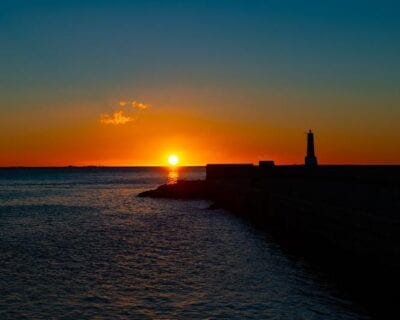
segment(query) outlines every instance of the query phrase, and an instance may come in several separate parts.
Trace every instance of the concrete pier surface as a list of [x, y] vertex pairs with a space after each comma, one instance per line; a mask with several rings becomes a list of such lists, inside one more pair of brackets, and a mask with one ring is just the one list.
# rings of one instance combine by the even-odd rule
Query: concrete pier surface
[[[145, 192], [138, 196], [180, 199], [207, 199], [214, 203], [213, 207], [221, 207], [252, 221], [258, 227], [271, 231], [282, 241], [291, 245], [299, 255], [307, 254], [315, 261], [329, 267], [339, 277], [355, 283], [361, 288], [368, 288], [368, 294], [383, 296], [382, 290], [398, 289], [400, 264], [400, 166], [320, 166], [312, 168], [303, 166], [208, 165], [206, 179], [195, 181], [179, 181], [175, 184], [161, 186], [157, 189]], [[386, 291], [385, 299], [388, 304], [394, 303], [397, 299]]]

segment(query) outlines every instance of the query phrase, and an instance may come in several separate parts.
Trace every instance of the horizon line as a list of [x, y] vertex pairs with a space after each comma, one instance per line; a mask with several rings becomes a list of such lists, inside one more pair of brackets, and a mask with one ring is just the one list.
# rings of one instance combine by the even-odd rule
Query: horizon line
[[[244, 165], [242, 164], [251, 165], [256, 167], [260, 166], [258, 164], [250, 163], [210, 163], [202, 165], [182, 165], [173, 167], [166, 165], [81, 165], [72, 165], [54, 166], [50, 165], [28, 166], [21, 165], [13, 166], [0, 166], [0, 169], [80, 169], [84, 168], [88, 169], [93, 168], [121, 168], [119, 169], [128, 168], [159, 168], [166, 169], [193, 168], [198, 168], [205, 167], [209, 164], [218, 165]], [[340, 163], [329, 163], [325, 164], [319, 164], [318, 167], [343, 166], [400, 166], [400, 163], [391, 163], [387, 164], [381, 163]], [[300, 166], [306, 166], [302, 163], [293, 164], [275, 164], [275, 167]]]

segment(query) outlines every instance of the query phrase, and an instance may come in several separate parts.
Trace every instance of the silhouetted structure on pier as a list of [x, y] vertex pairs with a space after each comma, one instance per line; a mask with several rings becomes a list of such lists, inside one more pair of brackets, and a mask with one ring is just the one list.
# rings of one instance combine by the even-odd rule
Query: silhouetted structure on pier
[[308, 167], [316, 167], [318, 164], [317, 159], [315, 155], [314, 140], [314, 135], [312, 131], [310, 129], [309, 132], [307, 134], [307, 153], [305, 159], [305, 165]]

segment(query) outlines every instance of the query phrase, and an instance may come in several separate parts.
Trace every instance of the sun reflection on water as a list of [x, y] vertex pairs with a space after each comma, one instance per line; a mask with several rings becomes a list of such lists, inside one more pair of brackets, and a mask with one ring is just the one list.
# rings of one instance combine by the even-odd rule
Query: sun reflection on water
[[168, 171], [167, 180], [167, 184], [174, 184], [178, 182], [179, 177], [179, 173], [177, 169], [175, 168], [176, 169], [171, 169]]

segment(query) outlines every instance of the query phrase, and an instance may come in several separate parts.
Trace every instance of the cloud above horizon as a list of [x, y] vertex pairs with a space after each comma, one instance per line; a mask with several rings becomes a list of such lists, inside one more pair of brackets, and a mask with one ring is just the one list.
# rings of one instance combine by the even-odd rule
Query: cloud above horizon
[[136, 120], [138, 112], [142, 110], [148, 109], [151, 105], [141, 102], [132, 100], [127, 100], [125, 101], [119, 101], [119, 105], [121, 108], [121, 110], [114, 111], [112, 114], [104, 113], [100, 115], [100, 123], [107, 125], [123, 125]]
[[110, 125], [108, 124], [115, 125], [120, 125], [125, 124], [129, 122], [132, 122], [135, 118], [131, 116], [127, 115], [125, 115], [123, 110], [119, 111], [117, 111], [112, 114], [113, 115], [105, 114], [101, 114], [100, 117], [100, 122], [103, 124]]

